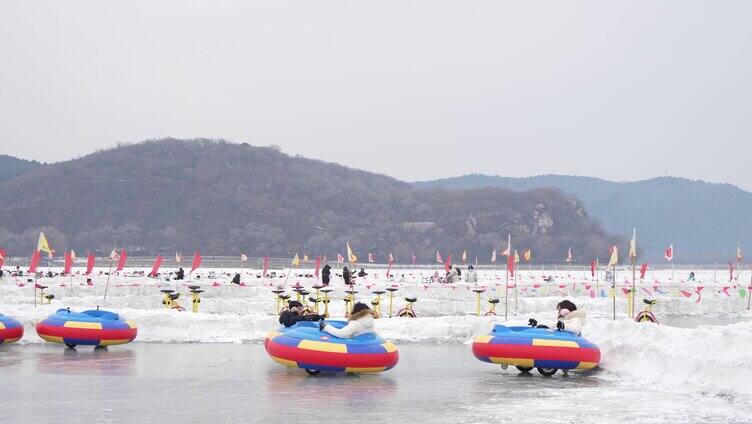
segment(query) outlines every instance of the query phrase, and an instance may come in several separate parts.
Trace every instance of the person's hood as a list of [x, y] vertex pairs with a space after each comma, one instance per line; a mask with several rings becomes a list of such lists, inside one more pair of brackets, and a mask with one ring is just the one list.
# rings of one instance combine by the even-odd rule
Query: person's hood
[[584, 320], [587, 316], [587, 311], [584, 309], [578, 309], [574, 311], [572, 311], [564, 317], [561, 318], [562, 321], [564, 321], [578, 318]]
[[375, 326], [374, 319], [371, 315], [367, 315], [354, 320], [354, 321], [361, 325], [363, 328], [368, 330], [372, 332]]

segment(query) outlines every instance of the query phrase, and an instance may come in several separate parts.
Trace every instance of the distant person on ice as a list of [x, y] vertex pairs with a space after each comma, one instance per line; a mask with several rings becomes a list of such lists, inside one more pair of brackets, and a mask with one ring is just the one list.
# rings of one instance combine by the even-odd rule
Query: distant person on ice
[[353, 307], [352, 312], [349, 317], [347, 325], [341, 328], [336, 328], [330, 324], [326, 324], [322, 320], [319, 325], [321, 330], [336, 337], [343, 338], [349, 338], [356, 337], [363, 334], [374, 332], [374, 323], [373, 314], [370, 308], [365, 304], [361, 302], [357, 302]]
[[351, 279], [351, 275], [350, 271], [347, 266], [344, 266], [342, 271], [342, 275], [344, 282], [345, 285], [350, 285], [352, 284]]
[[297, 301], [288, 301], [288, 310], [282, 312], [279, 318], [279, 322], [286, 327], [291, 327], [296, 323], [302, 321], [319, 321], [325, 319], [324, 315], [310, 314], [303, 315], [303, 305]]
[[184, 278], [184, 271], [182, 267], [178, 269], [175, 276], [175, 280], [183, 280]]
[[232, 280], [231, 281], [232, 285], [233, 284], [241, 285], [240, 284], [241, 277], [239, 273], [236, 273]]
[[329, 264], [325, 264], [322, 270], [321, 277], [322, 275], [322, 283], [324, 286], [328, 286], [330, 282], [331, 267]]
[[364, 277], [368, 275], [365, 271], [364, 268], [361, 268], [357, 275], [359, 276], [357, 277]]
[[472, 264], [471, 263], [468, 267], [466, 277], [466, 282], [469, 283], [476, 283], [477, 281], [477, 275], [475, 270]]
[[459, 279], [461, 272], [458, 267], [453, 267], [447, 274], [443, 282], [448, 284], [452, 284], [456, 283]]

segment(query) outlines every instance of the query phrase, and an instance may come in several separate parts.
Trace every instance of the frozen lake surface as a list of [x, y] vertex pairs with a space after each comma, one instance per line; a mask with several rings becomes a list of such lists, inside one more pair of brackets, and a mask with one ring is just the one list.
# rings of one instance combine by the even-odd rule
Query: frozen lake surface
[[45, 344], [12, 345], [0, 348], [0, 408], [3, 412], [3, 421], [8, 423], [95, 422], [119, 423], [124, 422], [339, 422], [484, 422], [545, 423], [605, 422], [733, 423], [752, 422], [749, 400], [701, 393], [691, 387], [682, 387], [677, 391], [640, 383], [616, 372], [598, 371], [545, 378], [536, 373], [527, 375], [475, 360], [467, 344], [400, 344], [400, 362], [394, 369], [380, 375], [348, 376], [334, 374], [309, 377], [304, 371], [287, 369], [269, 359], [261, 344], [197, 344], [133, 343], [105, 350], [83, 348], [72, 350]]

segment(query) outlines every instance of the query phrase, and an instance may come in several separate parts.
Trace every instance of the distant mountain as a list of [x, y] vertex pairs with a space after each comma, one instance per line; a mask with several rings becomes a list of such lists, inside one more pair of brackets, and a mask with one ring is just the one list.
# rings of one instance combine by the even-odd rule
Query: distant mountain
[[0, 183], [6, 181], [23, 174], [33, 169], [42, 165], [42, 164], [36, 161], [31, 161], [20, 159], [6, 155], [0, 155]]
[[752, 242], [752, 194], [729, 184], [717, 184], [672, 177], [664, 177], [634, 182], [613, 182], [591, 177], [552, 175], [517, 178], [472, 174], [459, 177], [414, 183], [415, 187], [426, 188], [468, 189], [487, 187], [499, 187], [518, 191], [544, 187], [557, 188], [582, 200], [589, 213], [602, 222], [607, 231], [628, 236], [635, 226], [638, 230], [638, 244], [652, 261], [659, 261], [664, 248], [672, 242], [675, 246], [677, 261], [685, 263], [696, 262], [724, 262], [735, 256], [737, 240], [749, 246]]
[[563, 253], [570, 246], [587, 258], [606, 250], [610, 243], [623, 242], [623, 238], [611, 236], [590, 219], [579, 201], [556, 190], [538, 189], [520, 193], [498, 188], [459, 191], [422, 189], [388, 177], [329, 163], [283, 154], [277, 149], [206, 140], [185, 141], [170, 139], [123, 146], [65, 162], [41, 166], [0, 185], [0, 244], [12, 254], [28, 254], [36, 244], [36, 232], [43, 229], [58, 252], [71, 247], [80, 253], [93, 248], [106, 253], [114, 246], [127, 246], [133, 254], [191, 252], [195, 247], [210, 255], [268, 254], [280, 257], [325, 254], [333, 260], [349, 241], [363, 261], [369, 249], [383, 262], [390, 251], [404, 264], [414, 250], [420, 262], [435, 262], [436, 249], [445, 255], [451, 251], [456, 263], [465, 248], [469, 257], [488, 262], [492, 250], [506, 243], [507, 233], [512, 233], [517, 249], [532, 247], [536, 260], [562, 260]]

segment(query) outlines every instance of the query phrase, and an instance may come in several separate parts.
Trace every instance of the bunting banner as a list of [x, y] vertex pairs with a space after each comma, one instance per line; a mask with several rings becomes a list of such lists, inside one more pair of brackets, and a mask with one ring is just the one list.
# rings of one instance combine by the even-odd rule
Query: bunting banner
[[48, 241], [43, 232], [40, 232], [38, 241], [37, 250], [38, 251], [42, 252], [46, 252], [50, 258], [54, 256], [54, 250], [52, 250], [48, 242]]
[[202, 262], [202, 258], [200, 254], [199, 250], [196, 250], [194, 254], [191, 271], [190, 270], [189, 274], [191, 273], [200, 267]]
[[32, 274], [36, 273], [37, 267], [41, 259], [41, 255], [40, 250], [35, 250], [32, 256], [28, 271], [26, 271], [30, 274]]
[[127, 258], [127, 254], [125, 249], [123, 248], [120, 253], [119, 256], [116, 271], [122, 271], [125, 266]]
[[71, 272], [72, 267], [73, 263], [73, 259], [70, 251], [66, 251], [64, 254], [64, 268], [63, 273], [67, 275], [69, 275]]
[[357, 263], [357, 258], [348, 242], [347, 241], [346, 245], [348, 260], [349, 264], [353, 264]]
[[507, 270], [508, 272], [510, 277], [514, 277], [515, 268], [515, 264], [514, 257], [511, 255], [508, 256], [507, 265]]
[[163, 257], [162, 256], [158, 254], [156, 258], [152, 268], [149, 274], [147, 275], [150, 277], [155, 277], [158, 275], [159, 269], [163, 261]]
[[636, 229], [633, 229], [633, 236], [630, 242], [629, 257], [630, 260], [633, 260], [637, 258], [636, 237]]
[[674, 247], [672, 243], [665, 251], [664, 254], [665, 259], [670, 262], [673, 260], [674, 256]]
[[508, 235], [508, 243], [506, 249], [503, 251], [502, 251], [501, 255], [506, 256], [510, 256], [511, 254], [511, 235], [512, 234]]
[[84, 275], [89, 275], [92, 273], [94, 265], [95, 265], [95, 256], [93, 253], [89, 252], [87, 258], [87, 267], [86, 271]]
[[609, 266], [613, 266], [618, 265], [618, 246], [613, 245], [610, 249], [610, 259], [608, 265]]

